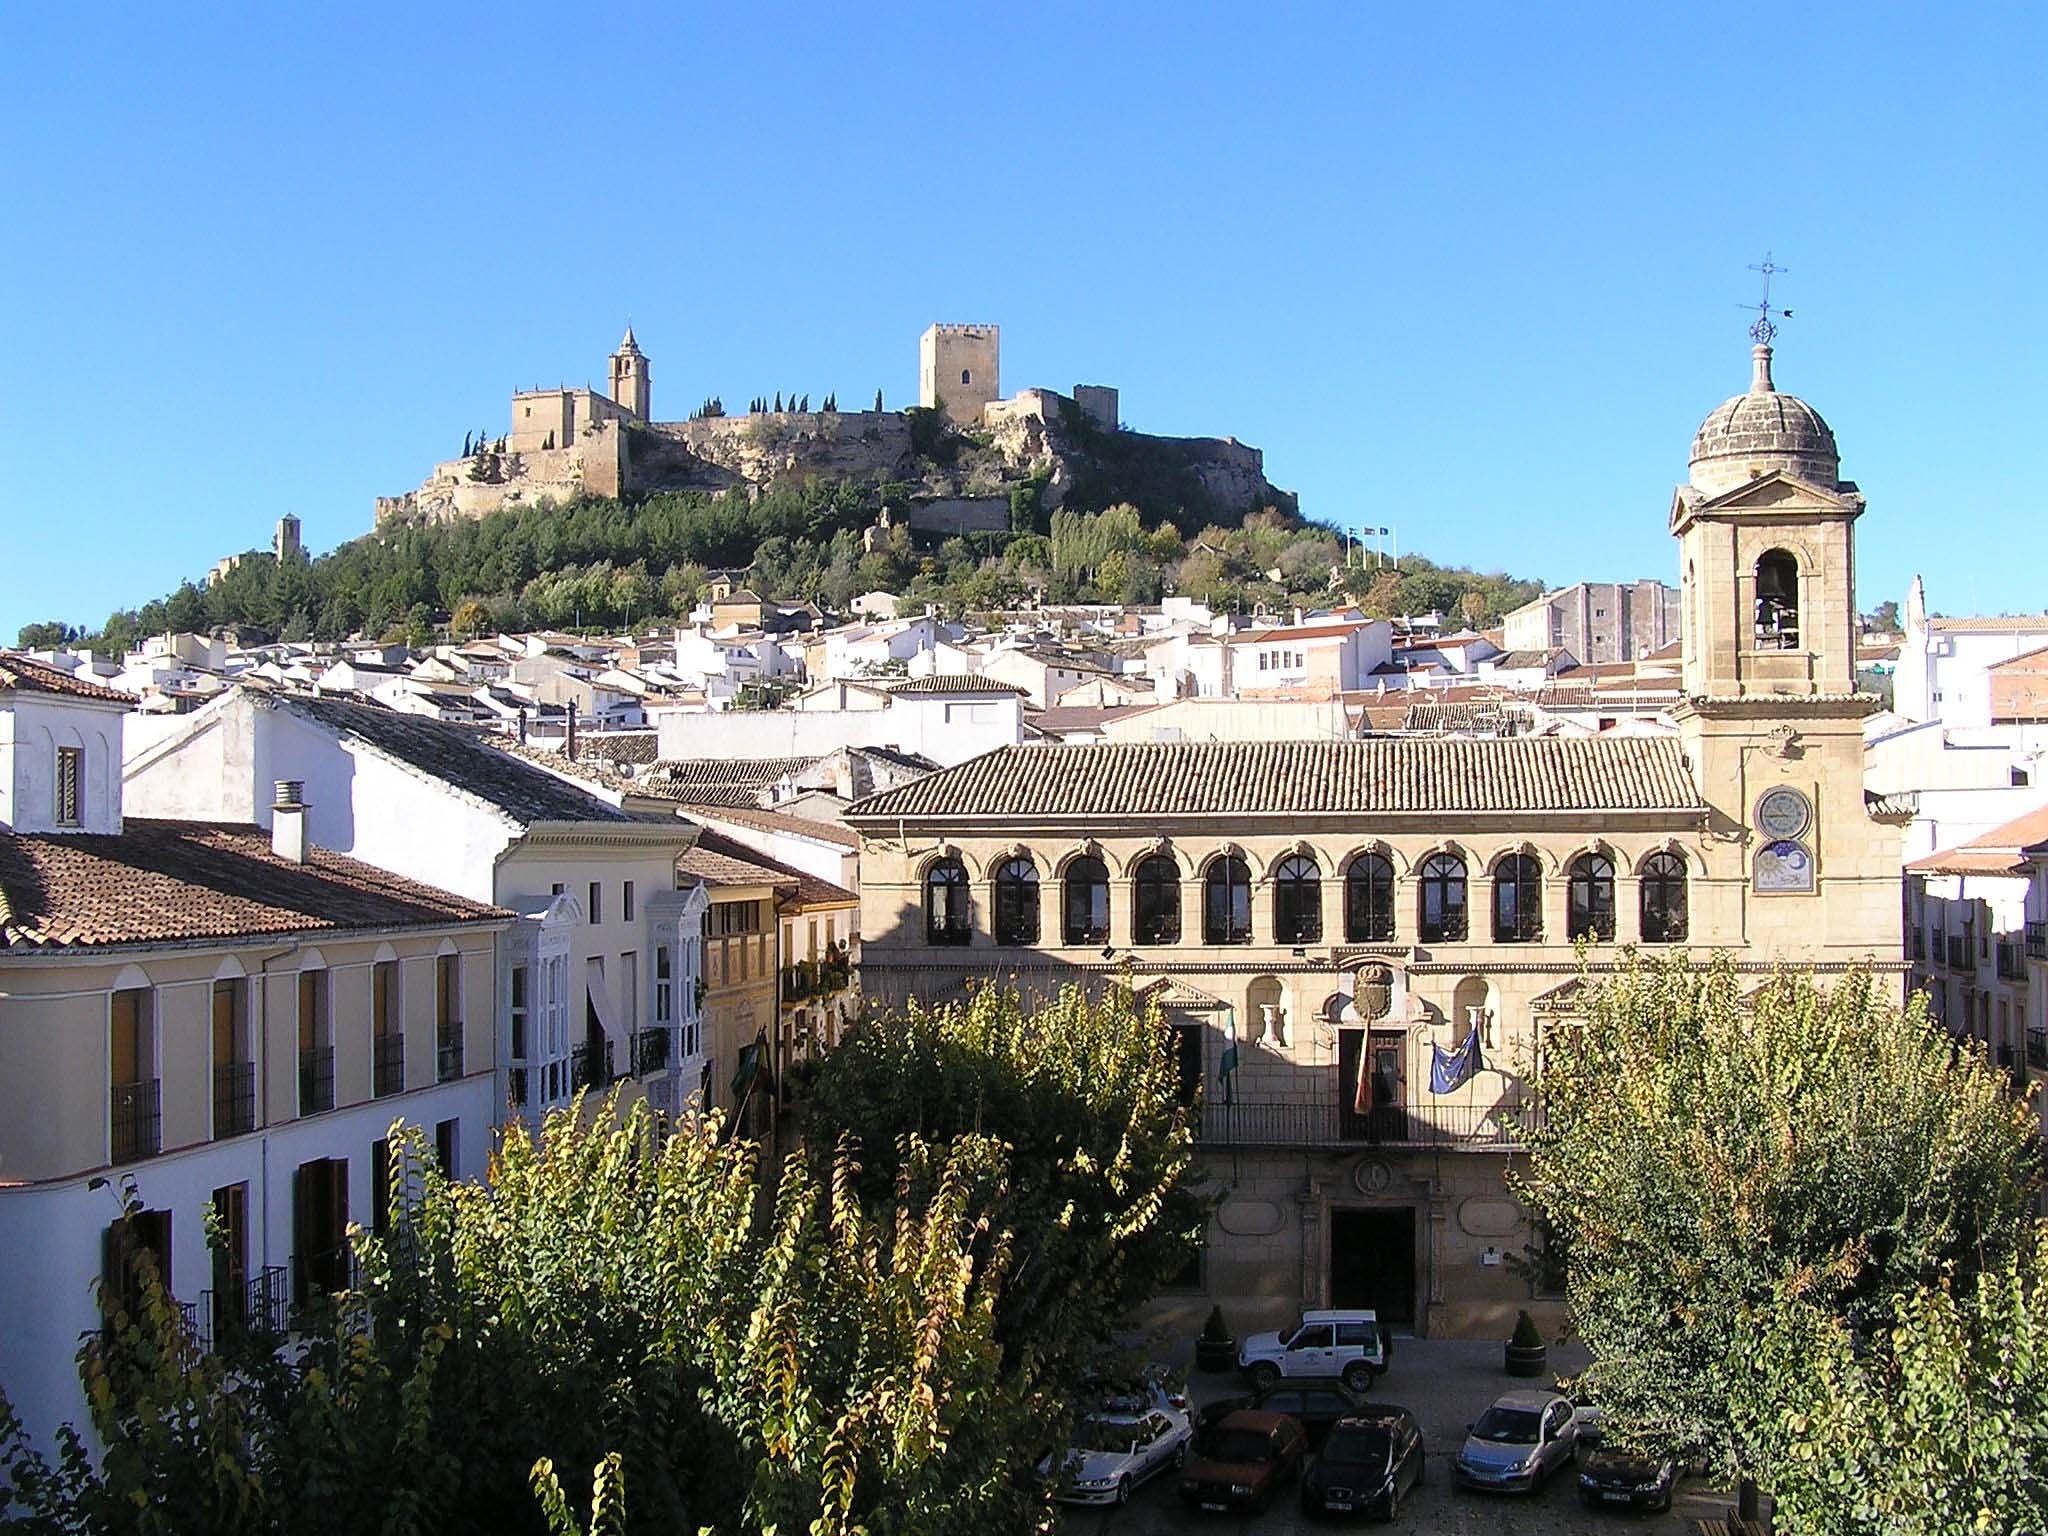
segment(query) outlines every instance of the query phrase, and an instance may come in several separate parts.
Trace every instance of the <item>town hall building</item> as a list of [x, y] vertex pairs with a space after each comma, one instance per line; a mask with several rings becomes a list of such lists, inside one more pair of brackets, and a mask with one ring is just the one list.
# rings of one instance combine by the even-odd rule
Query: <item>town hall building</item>
[[[1757, 978], [1784, 963], [1832, 976], [1868, 964], [1901, 989], [1900, 817], [1865, 803], [1861, 723], [1879, 702], [1855, 688], [1854, 524], [1865, 506], [1819, 413], [1774, 385], [1770, 347], [1756, 347], [1750, 388], [1716, 408], [1699, 428], [1668, 522], [1678, 546], [1683, 689], [1675, 735], [1100, 744], [1006, 747], [860, 801], [846, 818], [860, 833], [864, 992], [879, 1005], [941, 1001], [997, 977], [1036, 991], [1130, 980], [1171, 1028], [1216, 1204], [1195, 1283], [1164, 1301], [1162, 1319], [1190, 1326], [1217, 1300], [1239, 1330], [1272, 1325], [1305, 1305], [1365, 1305], [1423, 1336], [1504, 1336], [1518, 1306], [1546, 1311], [1545, 1238], [1506, 1184], [1532, 1102], [1528, 1080], [1546, 1025], [1575, 1011], [1581, 940], [1598, 971], [1633, 946], [1654, 953], [1727, 951]], [[1433, 1047], [1474, 1060], [1479, 1064], [1446, 1092], [1432, 1092]]]

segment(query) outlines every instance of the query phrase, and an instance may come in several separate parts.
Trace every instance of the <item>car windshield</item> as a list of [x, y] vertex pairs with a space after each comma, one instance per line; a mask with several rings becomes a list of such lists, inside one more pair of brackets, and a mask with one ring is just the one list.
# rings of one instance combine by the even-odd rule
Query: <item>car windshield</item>
[[1539, 1441], [1540, 1412], [1529, 1409], [1507, 1408], [1496, 1405], [1488, 1409], [1471, 1431], [1474, 1438], [1501, 1444], [1535, 1444]]
[[1131, 1423], [1099, 1419], [1087, 1419], [1077, 1425], [1073, 1440], [1073, 1448], [1085, 1452], [1129, 1452], [1140, 1437], [1139, 1427]]
[[1332, 1432], [1323, 1450], [1324, 1461], [1363, 1465], [1377, 1470], [1390, 1464], [1391, 1440], [1386, 1430], [1378, 1427], [1341, 1427]]
[[1257, 1430], [1224, 1428], [1213, 1433], [1203, 1451], [1208, 1459], [1225, 1463], [1262, 1463], [1269, 1458], [1270, 1445], [1268, 1437]]

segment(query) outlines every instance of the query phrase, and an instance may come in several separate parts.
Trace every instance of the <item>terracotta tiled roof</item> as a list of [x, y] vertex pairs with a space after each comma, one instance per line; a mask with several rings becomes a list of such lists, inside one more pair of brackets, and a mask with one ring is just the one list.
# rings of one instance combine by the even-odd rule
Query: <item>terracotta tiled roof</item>
[[[936, 675], [896, 683], [887, 690], [891, 693], [911, 696], [974, 693], [996, 693], [1023, 695], [1029, 690], [978, 674]], [[1084, 666], [1076, 662], [1069, 667], [1073, 670], [1089, 670]], [[1070, 665], [1063, 660], [1054, 665]]]
[[273, 855], [268, 834], [254, 827], [129, 818], [121, 834], [26, 835], [0, 831], [0, 953], [107, 946], [190, 943], [289, 934], [310, 934], [491, 921], [512, 915], [322, 849], [312, 849], [304, 866]]
[[1332, 742], [1221, 742], [1008, 747], [855, 803], [848, 820], [1053, 815], [1132, 818], [1218, 814], [1360, 814], [1418, 812], [1698, 810], [1705, 808], [1675, 738], [1472, 740], [1404, 737]]
[[692, 818], [707, 819], [821, 841], [848, 848], [858, 848], [859, 834], [837, 823], [752, 807], [694, 805], [684, 808]]
[[676, 800], [684, 804], [754, 806], [759, 795], [784, 777], [800, 775], [816, 765], [821, 757], [802, 757], [751, 759], [660, 759], [632, 782], [637, 793]]
[[137, 696], [81, 679], [52, 666], [14, 652], [0, 651], [0, 689], [14, 689], [118, 703], [131, 707], [138, 702]]
[[1943, 631], [1981, 633], [2048, 633], [2048, 614], [1942, 618], [1930, 618], [1927, 622], [1930, 631], [1939, 632]]
[[705, 829], [691, 852], [706, 860], [720, 860], [752, 869], [752, 883], [773, 882], [784, 896], [792, 896], [803, 905], [856, 903], [859, 899], [855, 893], [803, 870], [786, 864], [714, 830]]
[[1904, 866], [1908, 871], [1925, 874], [2023, 875], [2027, 866], [2015, 853], [1984, 850], [1957, 849], [1938, 852], [1910, 862]]
[[1275, 628], [1246, 630], [1231, 637], [1231, 643], [1241, 645], [1255, 645], [1279, 641], [1340, 639], [1366, 627], [1369, 622], [1364, 620], [1352, 621], [1330, 620]]
[[374, 749], [488, 803], [522, 824], [550, 821], [626, 822], [635, 819], [623, 810], [496, 746], [492, 739], [470, 728], [363, 704], [274, 693], [262, 699], [267, 706], [289, 710], [338, 735], [354, 737]]

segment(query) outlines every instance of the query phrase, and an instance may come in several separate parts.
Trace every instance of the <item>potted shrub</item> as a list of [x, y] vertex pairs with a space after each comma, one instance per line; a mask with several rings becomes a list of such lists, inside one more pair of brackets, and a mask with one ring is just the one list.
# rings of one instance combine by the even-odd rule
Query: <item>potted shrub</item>
[[1201, 1371], [1222, 1372], [1234, 1369], [1237, 1362], [1237, 1343], [1227, 1326], [1219, 1305], [1213, 1307], [1196, 1342], [1196, 1365]]
[[1547, 1367], [1547, 1345], [1528, 1310], [1519, 1310], [1516, 1326], [1505, 1346], [1505, 1370], [1508, 1375], [1520, 1377], [1533, 1377], [1545, 1374]]

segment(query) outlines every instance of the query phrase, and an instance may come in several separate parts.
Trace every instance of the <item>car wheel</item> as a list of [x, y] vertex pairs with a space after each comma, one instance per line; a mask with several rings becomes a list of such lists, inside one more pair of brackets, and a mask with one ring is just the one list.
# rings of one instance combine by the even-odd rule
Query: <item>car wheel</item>
[[1270, 1362], [1259, 1362], [1252, 1367], [1250, 1374], [1251, 1383], [1255, 1389], [1262, 1392], [1270, 1389], [1278, 1384], [1281, 1374], [1277, 1366]]
[[1370, 1366], [1363, 1363], [1354, 1363], [1345, 1367], [1341, 1378], [1343, 1385], [1355, 1392], [1362, 1393], [1369, 1391], [1374, 1383], [1376, 1374]]
[[1119, 1480], [1116, 1490], [1116, 1503], [1120, 1506], [1128, 1504], [1131, 1494], [1131, 1485], [1129, 1477], [1126, 1475]]

